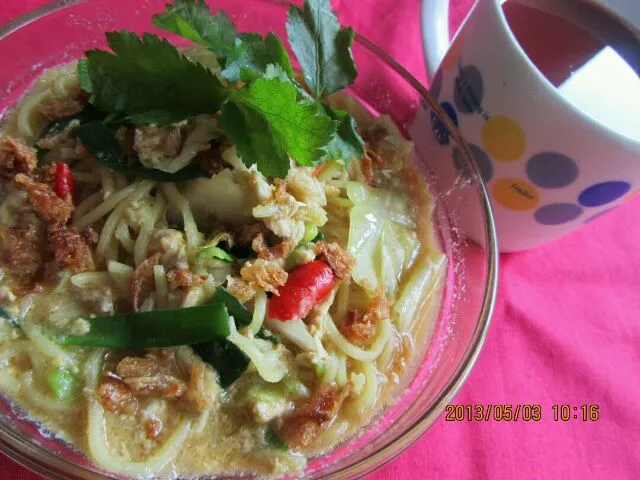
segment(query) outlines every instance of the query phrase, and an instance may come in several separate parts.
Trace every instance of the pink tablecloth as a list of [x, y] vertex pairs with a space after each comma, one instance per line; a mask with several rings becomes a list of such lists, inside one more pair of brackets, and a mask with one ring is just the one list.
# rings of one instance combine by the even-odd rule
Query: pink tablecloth
[[[636, 200], [561, 240], [527, 253], [504, 256], [501, 260], [501, 281], [495, 317], [479, 362], [454, 402], [464, 404], [541, 404], [542, 418], [540, 422], [447, 422], [442, 417], [428, 434], [397, 459], [370, 477], [377, 480], [390, 478], [411, 479], [637, 479], [640, 468], [640, 200]], [[377, 33], [370, 36], [403, 64], [422, 81], [426, 81], [420, 43], [419, 0], [379, 0], [379, 10], [358, 13], [363, 24], [376, 25]], [[576, 420], [561, 422], [553, 421], [553, 404], [599, 405], [599, 419], [593, 423]], [[45, 2], [40, 0], [2, 0], [1, 23]], [[39, 478], [5, 458], [0, 458], [0, 478], [6, 480]], [[457, 25], [470, 5], [471, 0], [453, 0], [452, 24]], [[340, 8], [355, 8], [355, 0], [333, 1]]]

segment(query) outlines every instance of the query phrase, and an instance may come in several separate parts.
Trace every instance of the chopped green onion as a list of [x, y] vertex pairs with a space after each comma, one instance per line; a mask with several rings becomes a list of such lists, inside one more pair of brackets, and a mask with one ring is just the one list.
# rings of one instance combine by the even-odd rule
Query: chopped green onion
[[63, 367], [55, 367], [50, 372], [47, 379], [48, 381], [48, 385], [55, 398], [59, 400], [69, 400], [78, 396], [79, 390], [78, 380], [71, 371]]
[[87, 334], [58, 337], [58, 343], [64, 346], [72, 345], [114, 348], [121, 349], [162, 347], [203, 343], [226, 338], [230, 333], [228, 312], [223, 302], [215, 301], [206, 305], [177, 309], [171, 309], [98, 317], [87, 319], [91, 329]]
[[201, 250], [198, 254], [198, 258], [202, 259], [207, 260], [215, 258], [227, 262], [233, 262], [233, 257], [228, 253], [222, 249], [216, 246], [210, 246]]
[[318, 228], [316, 225], [312, 224], [308, 224], [306, 225], [305, 226], [305, 232], [303, 237], [300, 243], [305, 244], [311, 242], [318, 234]]
[[324, 240], [325, 236], [322, 232], [318, 232], [318, 233], [311, 241], [311, 243], [315, 243], [319, 241]]
[[224, 304], [229, 314], [234, 318], [236, 325], [241, 327], [248, 326], [252, 320], [252, 314], [246, 309], [242, 303], [231, 294], [223, 287], [218, 287], [214, 295], [211, 300], [213, 302], [219, 302]]

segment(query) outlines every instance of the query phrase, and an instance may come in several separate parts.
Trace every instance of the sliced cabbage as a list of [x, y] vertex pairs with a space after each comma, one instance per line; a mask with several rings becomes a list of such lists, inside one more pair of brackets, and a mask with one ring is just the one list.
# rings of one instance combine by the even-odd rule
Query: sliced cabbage
[[243, 335], [238, 332], [235, 325], [235, 321], [230, 317], [229, 325], [231, 333], [226, 339], [242, 351], [251, 360], [259, 374], [265, 381], [272, 383], [277, 383], [285, 376], [288, 370], [288, 363], [285, 356], [288, 353], [284, 346], [257, 338], [250, 338]]
[[400, 331], [407, 331], [419, 308], [430, 296], [435, 291], [447, 261], [443, 253], [437, 252], [431, 252], [418, 258], [412, 268], [401, 292], [393, 306], [393, 311], [397, 319]]
[[357, 284], [368, 290], [375, 290], [382, 285], [390, 299], [395, 297], [397, 288], [403, 273], [412, 263], [418, 251], [419, 243], [409, 205], [402, 196], [388, 190], [370, 187], [359, 182], [348, 182], [347, 195], [354, 204], [350, 214], [350, 225], [348, 247], [348, 251], [357, 261], [351, 275]]
[[245, 183], [237, 172], [226, 168], [211, 178], [201, 178], [185, 182], [182, 192], [190, 204], [194, 216], [199, 225], [210, 223], [215, 219], [234, 224], [248, 223], [252, 218], [252, 209], [256, 204]]

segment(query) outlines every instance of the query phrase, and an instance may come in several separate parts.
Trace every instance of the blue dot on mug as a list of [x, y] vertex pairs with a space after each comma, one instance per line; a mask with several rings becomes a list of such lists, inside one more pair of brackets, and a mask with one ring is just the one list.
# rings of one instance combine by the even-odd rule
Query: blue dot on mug
[[624, 196], [631, 189], [631, 185], [627, 182], [621, 181], [607, 181], [609, 182], [598, 183], [587, 188], [580, 193], [578, 200], [581, 205], [587, 207], [595, 207], [608, 204], [617, 200]]
[[484, 91], [483, 80], [481, 73], [475, 66], [471, 65], [459, 67], [459, 71], [454, 83], [454, 102], [459, 111], [464, 114], [470, 114], [480, 110], [482, 104]]
[[443, 76], [442, 69], [438, 69], [429, 88], [429, 91], [434, 98], [438, 99], [440, 95], [443, 81]]
[[[489, 182], [493, 176], [493, 165], [487, 154], [479, 147], [473, 144], [468, 144], [470, 150], [479, 168], [482, 178], [485, 183]], [[454, 165], [465, 177], [470, 177], [470, 174], [468, 170], [467, 165], [461, 153], [458, 148], [454, 148], [452, 157]]]
[[[448, 145], [450, 140], [449, 130], [438, 114], [433, 111], [431, 113], [431, 124], [434, 135], [439, 144], [444, 145]], [[458, 124], [458, 119], [454, 108], [449, 102], [445, 102], [440, 105], [457, 127]]]
[[561, 225], [572, 221], [578, 218], [584, 210], [578, 205], [570, 203], [555, 203], [546, 205], [536, 210], [534, 216], [537, 222], [544, 225]]
[[526, 172], [530, 181], [539, 187], [553, 189], [562, 188], [567, 186], [574, 182], [578, 177], [578, 166], [572, 159], [562, 154], [554, 152], [544, 152], [535, 155], [529, 159], [526, 165]]

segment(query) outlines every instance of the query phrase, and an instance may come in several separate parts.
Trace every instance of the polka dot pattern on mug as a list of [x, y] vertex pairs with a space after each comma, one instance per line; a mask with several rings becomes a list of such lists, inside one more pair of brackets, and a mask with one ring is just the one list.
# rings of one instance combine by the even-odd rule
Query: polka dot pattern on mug
[[479, 111], [481, 108], [484, 92], [483, 78], [479, 70], [474, 65], [468, 65], [459, 67], [459, 72], [454, 82], [454, 101], [457, 108], [462, 114], [470, 114]]
[[536, 186], [551, 189], [556, 189], [565, 187], [573, 183], [578, 177], [578, 166], [572, 159], [562, 154], [553, 152], [544, 152], [535, 155], [529, 159], [526, 165], [526, 172], [528, 177]]
[[[477, 164], [481, 174], [482, 179], [486, 183], [490, 181], [493, 175], [493, 166], [487, 154], [478, 146], [473, 144], [468, 144], [470, 150]], [[470, 173], [467, 168], [467, 165], [459, 149], [454, 147], [452, 157], [454, 165], [461, 174], [468, 178], [470, 177]]]
[[583, 210], [579, 205], [568, 203], [555, 203], [553, 204], [545, 205], [537, 210], [534, 215], [537, 222], [544, 225], [561, 225], [572, 221], [578, 218], [582, 214]]
[[524, 180], [516, 178], [503, 178], [496, 181], [492, 188], [492, 193], [494, 198], [497, 203], [508, 209], [518, 211], [524, 211], [533, 209], [539, 204], [540, 200], [539, 193], [535, 186]]
[[[450, 141], [450, 134], [449, 130], [444, 122], [436, 112], [432, 110], [431, 115], [431, 124], [433, 132], [437, 142], [442, 145], [448, 145]], [[458, 126], [458, 119], [455, 110], [451, 104], [447, 102], [441, 104], [442, 108], [456, 126]]]
[[526, 143], [525, 135], [521, 127], [513, 120], [503, 115], [493, 115], [483, 125], [481, 134], [483, 146], [486, 152], [496, 160], [500, 161], [509, 162], [517, 160], [524, 154]]
[[578, 198], [580, 205], [587, 207], [598, 207], [615, 201], [626, 195], [630, 191], [631, 186], [628, 182], [622, 181], [609, 181], [592, 185], [581, 192]]

